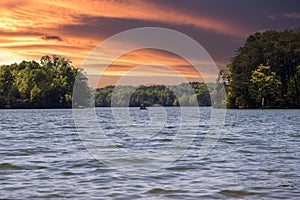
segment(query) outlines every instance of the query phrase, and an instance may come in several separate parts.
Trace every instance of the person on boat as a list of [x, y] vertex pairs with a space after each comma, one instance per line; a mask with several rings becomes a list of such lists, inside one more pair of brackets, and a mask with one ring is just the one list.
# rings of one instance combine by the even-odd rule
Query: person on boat
[[146, 110], [147, 109], [145, 105], [143, 104], [141, 104], [140, 109], [142, 110]]

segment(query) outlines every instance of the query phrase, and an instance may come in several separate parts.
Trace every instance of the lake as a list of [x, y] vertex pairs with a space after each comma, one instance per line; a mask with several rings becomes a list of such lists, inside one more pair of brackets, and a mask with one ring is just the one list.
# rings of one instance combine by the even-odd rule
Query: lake
[[[210, 133], [210, 118], [211, 108], [200, 108], [198, 116], [190, 115], [192, 108], [157, 107], [146, 110], [118, 108], [96, 108], [97, 119], [91, 120], [83, 116], [90, 113], [81, 110], [83, 124], [75, 123], [72, 110], [64, 109], [34, 110], [0, 110], [0, 198], [13, 199], [53, 198], [60, 199], [64, 198], [87, 199], [93, 198], [104, 199], [223, 199], [231, 198], [246, 199], [278, 198], [299, 199], [300, 195], [300, 114], [299, 110], [227, 110], [224, 125], [214, 124], [215, 129], [221, 133], [211, 141], [207, 147], [205, 155], [201, 153], [207, 137]], [[99, 132], [90, 127], [94, 123], [98, 123]], [[182, 109], [187, 111], [188, 115], [180, 116]]]

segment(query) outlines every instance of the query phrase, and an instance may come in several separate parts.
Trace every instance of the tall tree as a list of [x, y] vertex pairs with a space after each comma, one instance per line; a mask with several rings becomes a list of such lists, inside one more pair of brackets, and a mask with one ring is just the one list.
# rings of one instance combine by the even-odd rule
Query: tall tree
[[[257, 70], [259, 65], [270, 66], [270, 70], [275, 73], [281, 83], [279, 87], [280, 92], [278, 101], [274, 102], [269, 105], [271, 107], [300, 107], [299, 100], [299, 94], [298, 81], [296, 77], [297, 68], [300, 64], [300, 29], [290, 29], [282, 32], [272, 31], [268, 31], [261, 33], [256, 33], [248, 37], [243, 46], [238, 50], [236, 54], [228, 65], [229, 71], [229, 77], [230, 85], [227, 86], [227, 103], [230, 108], [257, 108], [257, 98], [256, 93], [253, 88], [254, 81], [251, 82], [252, 74], [253, 71]], [[277, 105], [279, 101], [281, 105]]]
[[268, 107], [268, 106], [272, 105], [273, 107], [280, 106], [280, 90], [279, 85], [280, 87], [281, 83], [275, 72], [271, 72], [270, 66], [259, 65], [257, 69], [252, 72], [251, 78], [250, 80], [252, 84], [251, 85], [250, 90], [255, 100], [255, 106], [257, 107], [264, 106]]

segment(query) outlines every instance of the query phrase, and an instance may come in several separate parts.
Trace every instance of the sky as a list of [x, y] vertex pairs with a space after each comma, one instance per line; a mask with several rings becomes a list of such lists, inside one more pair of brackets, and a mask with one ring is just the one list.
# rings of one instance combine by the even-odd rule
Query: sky
[[[93, 65], [86, 65], [86, 61], [97, 46], [110, 37], [127, 30], [144, 27], [157, 27], [166, 28], [178, 31], [190, 37], [202, 45], [219, 68], [224, 68], [235, 54], [237, 49], [242, 46], [246, 38], [255, 32], [269, 30], [282, 30], [292, 27], [300, 27], [300, 0], [294, 0], [172, 0], [97, 0], [71, 0], [67, 1], [57, 0], [1, 0], [0, 5], [0, 64], [9, 64], [26, 60], [38, 60], [44, 55], [59, 55], [70, 59], [75, 67], [82, 67], [91, 75], [97, 75], [102, 65], [101, 60], [105, 59], [105, 54], [98, 55]], [[176, 80], [179, 74], [191, 81], [201, 80], [210, 74], [206, 71], [199, 73], [187, 60], [171, 52], [147, 48], [125, 53], [111, 64], [102, 75], [101, 86], [116, 83], [120, 78], [126, 76], [131, 77], [131, 84], [140, 77], [165, 77], [157, 79]], [[109, 51], [114, 51], [118, 46], [127, 45], [126, 41], [120, 41], [118, 45], [112, 45]]]

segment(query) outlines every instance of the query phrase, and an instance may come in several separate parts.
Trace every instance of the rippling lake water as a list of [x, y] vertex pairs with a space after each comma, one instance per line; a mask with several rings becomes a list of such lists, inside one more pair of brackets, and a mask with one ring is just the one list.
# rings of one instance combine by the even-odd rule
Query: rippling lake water
[[[199, 158], [197, 153], [201, 151], [201, 147], [206, 136], [210, 131], [205, 120], [209, 119], [210, 108], [200, 108], [200, 123], [192, 123], [184, 122], [180, 116], [179, 108], [160, 108], [155, 111], [164, 111], [165, 120], [155, 119], [150, 115], [151, 109], [142, 112], [137, 108], [130, 108], [131, 124], [126, 121], [120, 121], [116, 124], [110, 108], [96, 108], [98, 120], [102, 131], [101, 135], [111, 139], [114, 145], [109, 147], [103, 142], [97, 133], [93, 133], [98, 143], [91, 148], [86, 141], [92, 139], [79, 133], [86, 130], [86, 126], [76, 127], [74, 122], [72, 110], [0, 110], [0, 198], [13, 199], [54, 198], [60, 199], [64, 198], [87, 199], [93, 198], [104, 199], [215, 199], [235, 198], [244, 199], [278, 198], [300, 199], [300, 123], [300, 110], [228, 110], [222, 134], [212, 149], [206, 157]], [[144, 163], [150, 151], [160, 161], [168, 160], [161, 168], [143, 173], [128, 173], [121, 168], [129, 167], [134, 171], [135, 163]], [[193, 132], [191, 143], [184, 143], [184, 148], [179, 151], [181, 143], [177, 144], [175, 152], [181, 152], [174, 161], [169, 160], [165, 151], [159, 156], [160, 149], [174, 141], [179, 130], [185, 135], [189, 136]], [[151, 125], [150, 136], [144, 129]], [[131, 158], [132, 152], [142, 152], [146, 153], [136, 154]], [[181, 129], [182, 122], [189, 124]], [[103, 155], [99, 157], [95, 156], [95, 152]], [[149, 119], [155, 123], [149, 124]]]

